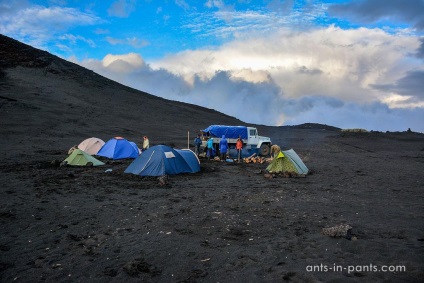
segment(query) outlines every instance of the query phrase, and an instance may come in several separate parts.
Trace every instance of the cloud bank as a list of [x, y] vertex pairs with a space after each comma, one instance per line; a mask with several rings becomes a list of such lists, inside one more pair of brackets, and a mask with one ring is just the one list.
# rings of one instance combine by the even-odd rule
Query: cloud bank
[[145, 62], [140, 54], [107, 55], [103, 60], [86, 60], [78, 63], [103, 75], [129, 86], [166, 98], [195, 104], [211, 108], [236, 117], [246, 122], [270, 125], [290, 125], [309, 122], [317, 122], [345, 128], [365, 128], [369, 130], [391, 131], [411, 129], [424, 132], [424, 128], [421, 121], [424, 116], [424, 98], [422, 94], [424, 69], [419, 59], [414, 55], [421, 45], [420, 40], [406, 33], [390, 34], [380, 29], [360, 29], [343, 30], [334, 26], [326, 28], [297, 32], [282, 30], [272, 36], [255, 36], [234, 40], [218, 48], [184, 51], [153, 62]]
[[83, 37], [79, 35], [63, 34], [70, 29], [77, 26], [88, 26], [103, 22], [100, 18], [89, 12], [83, 12], [78, 9], [66, 7], [47, 7], [36, 5], [30, 5], [25, 1], [12, 0], [10, 1], [4, 1], [0, 2], [0, 33], [5, 34], [14, 34], [16, 39], [27, 43], [33, 46], [41, 48], [45, 48], [45, 43], [57, 36], [62, 40], [68, 40], [72, 43], [78, 40], [88, 43], [91, 47], [96, 44], [91, 40]]
[[[314, 122], [328, 124], [344, 128], [352, 127], [373, 130], [404, 130], [408, 128], [424, 133], [424, 93], [424, 57], [424, 4], [422, 0], [399, 1], [395, 0], [372, 0], [346, 1], [338, 3], [321, 1], [266, 1], [261, 3], [242, 0], [229, 4], [225, 0], [205, 0], [200, 3], [183, 0], [169, 1], [158, 6], [152, 1], [118, 0], [81, 5], [73, 0], [74, 8], [65, 7], [72, 2], [63, 1], [60, 6], [54, 5], [47, 7], [20, 0], [0, 1], [0, 32], [36, 47], [57, 50], [74, 57], [73, 61], [121, 83], [165, 98], [192, 103], [215, 109], [249, 123], [280, 125]], [[152, 50], [162, 50], [160, 55], [152, 56]], [[149, 55], [154, 59], [143, 59], [143, 53]], [[160, 37], [171, 31], [172, 36]], [[122, 22], [126, 28], [117, 29]]]
[[374, 23], [387, 20], [396, 21], [402, 23], [411, 23], [417, 29], [423, 31], [424, 29], [424, 1], [420, 0], [410, 0], [406, 1], [390, 0], [364, 0], [360, 1], [355, 1], [339, 4], [335, 4], [329, 7], [329, 13], [334, 15], [348, 18], [361, 23]]

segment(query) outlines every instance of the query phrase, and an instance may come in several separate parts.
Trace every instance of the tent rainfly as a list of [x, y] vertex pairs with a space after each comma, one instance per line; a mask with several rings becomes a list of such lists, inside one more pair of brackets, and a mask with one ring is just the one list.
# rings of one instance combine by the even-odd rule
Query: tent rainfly
[[196, 154], [191, 150], [189, 149], [175, 149], [185, 160], [190, 167], [192, 171], [192, 172], [196, 172], [200, 171], [200, 161]]
[[75, 149], [64, 161], [67, 165], [76, 166], [98, 166], [106, 164], [102, 162], [90, 155], [80, 149]]
[[135, 148], [138, 153], [139, 154], [143, 153], [142, 152], [140, 148], [138, 148], [138, 147], [134, 142], [130, 141], [128, 142]]
[[91, 155], [96, 155], [101, 148], [102, 148], [105, 143], [104, 141], [98, 138], [93, 137], [91, 138], [85, 139], [85, 140], [81, 142], [78, 146], [78, 148]]
[[116, 160], [119, 159], [132, 158], [136, 158], [139, 156], [139, 152], [138, 148], [134, 143], [127, 140], [121, 137], [115, 137], [106, 142], [96, 155], [105, 157]]
[[190, 150], [176, 150], [170, 147], [163, 145], [158, 145], [151, 147], [145, 151], [136, 159], [132, 162], [124, 172], [142, 176], [157, 176], [170, 175], [184, 173], [192, 173], [200, 171], [200, 163], [194, 152]]
[[307, 174], [309, 170], [294, 150], [291, 149], [286, 151], [280, 151], [277, 156], [273, 159], [266, 169], [267, 171], [272, 173], [287, 172], [295, 172], [299, 174]]

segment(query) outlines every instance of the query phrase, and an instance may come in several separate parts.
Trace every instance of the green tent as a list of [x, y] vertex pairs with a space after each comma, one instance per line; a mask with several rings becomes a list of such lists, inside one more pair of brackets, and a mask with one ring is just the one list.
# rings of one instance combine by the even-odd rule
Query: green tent
[[75, 149], [64, 161], [67, 165], [78, 166], [90, 166], [92, 163], [92, 166], [98, 166], [106, 164], [98, 160], [92, 156], [83, 151], [79, 149]]
[[269, 173], [291, 172], [295, 172], [299, 174], [308, 174], [308, 169], [294, 150], [291, 149], [286, 151], [280, 151], [277, 156], [273, 159], [266, 169]]

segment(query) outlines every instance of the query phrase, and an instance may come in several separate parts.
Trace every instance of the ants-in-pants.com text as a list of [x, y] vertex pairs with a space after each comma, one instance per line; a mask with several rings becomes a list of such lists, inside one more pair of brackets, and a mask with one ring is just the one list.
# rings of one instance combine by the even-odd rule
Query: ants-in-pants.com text
[[406, 272], [406, 266], [402, 265], [377, 265], [373, 264], [363, 265], [349, 265], [345, 266], [336, 264], [329, 265], [323, 264], [317, 265], [310, 265], [306, 266], [306, 272], [345, 272], [349, 273], [358, 272], [393, 272], [391, 273], [400, 272]]

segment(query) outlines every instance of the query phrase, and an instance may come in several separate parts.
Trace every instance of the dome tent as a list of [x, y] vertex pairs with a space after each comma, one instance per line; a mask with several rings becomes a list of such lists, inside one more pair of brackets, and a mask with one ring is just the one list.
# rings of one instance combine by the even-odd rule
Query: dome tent
[[294, 150], [292, 149], [285, 151], [280, 151], [275, 158], [271, 161], [266, 170], [271, 173], [290, 172], [295, 172], [304, 175], [308, 174], [309, 170]]
[[[192, 173], [200, 171], [200, 165], [198, 159], [192, 151], [185, 151], [181, 155], [180, 150], [176, 150], [164, 145], [159, 145], [151, 147], [145, 151], [127, 167], [124, 173], [130, 173], [142, 176], [161, 176], [169, 174], [170, 175], [184, 173]], [[190, 152], [194, 157], [193, 159], [190, 155]]]
[[106, 164], [102, 162], [90, 155], [80, 149], [76, 149], [72, 151], [72, 152], [64, 161], [67, 165], [76, 166], [98, 166]]
[[102, 148], [105, 143], [104, 141], [98, 138], [92, 137], [90, 138], [88, 138], [81, 142], [78, 146], [78, 148], [91, 155], [96, 155], [101, 148]]
[[115, 137], [106, 142], [96, 155], [105, 157], [116, 160], [116, 159], [135, 158], [139, 156], [138, 148], [132, 143], [125, 139], [121, 137]]
[[197, 172], [200, 171], [200, 161], [196, 154], [191, 150], [189, 149], [174, 149], [179, 153], [180, 153], [192, 170], [193, 172]]
[[134, 142], [130, 141], [128, 142], [135, 148], [139, 155], [142, 153], [141, 149], [138, 148], [138, 147]]

